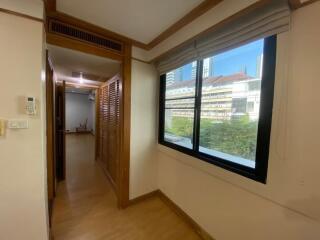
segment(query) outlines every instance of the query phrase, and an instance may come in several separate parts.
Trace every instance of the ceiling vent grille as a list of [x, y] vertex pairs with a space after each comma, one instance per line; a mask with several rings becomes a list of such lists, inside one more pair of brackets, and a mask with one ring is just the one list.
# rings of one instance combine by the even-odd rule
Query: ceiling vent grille
[[121, 43], [104, 37], [78, 28], [61, 22], [56, 20], [51, 19], [49, 23], [49, 32], [61, 35], [70, 38], [91, 44], [106, 49], [118, 52], [118, 53], [122, 53], [123, 48]]

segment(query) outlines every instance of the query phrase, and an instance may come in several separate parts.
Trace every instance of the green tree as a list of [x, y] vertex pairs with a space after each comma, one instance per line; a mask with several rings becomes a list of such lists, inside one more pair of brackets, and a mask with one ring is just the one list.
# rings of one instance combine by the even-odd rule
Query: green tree
[[200, 146], [211, 149], [248, 159], [255, 160], [256, 145], [257, 125], [257, 121], [249, 121], [249, 117], [245, 117], [238, 120], [225, 121], [219, 122], [215, 122], [211, 120], [207, 119], [201, 120], [200, 135]]
[[[227, 121], [215, 121], [211, 119], [201, 119], [200, 128], [200, 146], [210, 149], [253, 160], [255, 160], [257, 131], [257, 121], [250, 121], [248, 116], [244, 116], [239, 119], [235, 119]], [[172, 119], [171, 128], [166, 128], [166, 132], [170, 133], [174, 135], [188, 138], [192, 138], [193, 130], [193, 120], [186, 117], [173, 117]]]
[[187, 138], [191, 138], [193, 133], [193, 120], [189, 118], [185, 117], [173, 117], [172, 120], [171, 124], [171, 128], [166, 127], [166, 132], [170, 133], [174, 135], [185, 137]]

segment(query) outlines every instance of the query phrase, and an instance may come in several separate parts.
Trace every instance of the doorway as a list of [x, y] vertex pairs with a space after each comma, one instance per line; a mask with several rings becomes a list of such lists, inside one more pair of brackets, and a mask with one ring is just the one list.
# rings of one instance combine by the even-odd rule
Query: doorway
[[[123, 208], [128, 205], [129, 197], [129, 133], [130, 127], [123, 128], [131, 122], [125, 115], [129, 114], [128, 107], [125, 103], [129, 99], [125, 90], [131, 86], [125, 83], [125, 76], [130, 75], [124, 72], [128, 68], [124, 62], [106, 58], [48, 44], [47, 89], [47, 117], [50, 121], [47, 121], [47, 125], [52, 128], [52, 152], [47, 154], [54, 160], [48, 163], [48, 169], [52, 169], [48, 177], [48, 186], [53, 189], [50, 198], [51, 206], [56, 206], [52, 203], [59, 193], [59, 188], [69, 193], [72, 188], [72, 182], [77, 178], [82, 178], [83, 185], [89, 172], [96, 172], [98, 166], [108, 178], [117, 199], [118, 207]], [[73, 171], [82, 168], [83, 176], [76, 176], [80, 171]], [[88, 178], [87, 180], [93, 184], [95, 180]], [[108, 107], [108, 112], [104, 111]], [[50, 119], [48, 113], [52, 115]], [[116, 139], [117, 144], [113, 144]]]

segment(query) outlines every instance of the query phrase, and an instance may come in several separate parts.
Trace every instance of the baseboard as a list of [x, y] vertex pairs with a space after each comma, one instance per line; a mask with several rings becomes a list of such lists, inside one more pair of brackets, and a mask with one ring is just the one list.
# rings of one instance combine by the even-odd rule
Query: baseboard
[[158, 195], [163, 202], [165, 203], [179, 216], [194, 229], [197, 234], [204, 240], [216, 240], [212, 237], [197, 223], [186, 213], [176, 204], [170, 199], [160, 190], [158, 191]]
[[129, 206], [132, 205], [136, 204], [150, 198], [154, 197], [158, 197], [171, 209], [188, 224], [192, 227], [197, 234], [204, 240], [216, 240], [212, 237], [211, 237], [209, 233], [208, 233], [185, 212], [167, 196], [160, 190], [156, 190], [138, 197], [133, 199], [129, 201]]
[[149, 193], [145, 194], [133, 199], [129, 200], [129, 206], [132, 205], [136, 204], [150, 198], [159, 196], [159, 190], [154, 190], [156, 191], [153, 191]]
[[67, 134], [90, 134], [95, 135], [91, 132], [93, 131], [85, 131], [81, 132], [69, 131], [64, 132]]

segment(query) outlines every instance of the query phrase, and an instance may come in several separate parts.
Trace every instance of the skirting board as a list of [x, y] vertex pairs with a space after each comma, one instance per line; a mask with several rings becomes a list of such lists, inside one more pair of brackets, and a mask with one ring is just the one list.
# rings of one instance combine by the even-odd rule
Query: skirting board
[[66, 130], [65, 134], [90, 134], [94, 136], [94, 133], [92, 131], [82, 132], [67, 131]]
[[176, 204], [170, 199], [160, 190], [155, 190], [155, 191], [148, 193], [134, 199], [130, 200], [129, 205], [133, 205], [143, 201], [149, 198], [156, 197], [158, 197], [170, 208], [188, 224], [192, 227], [199, 236], [204, 240], [216, 240], [212, 237], [198, 224], [186, 213]]
[[149, 193], [143, 195], [133, 199], [129, 201], [129, 206], [136, 204], [150, 198], [154, 197], [158, 197], [160, 193], [160, 190], [156, 190], [154, 191], [153, 191]]

